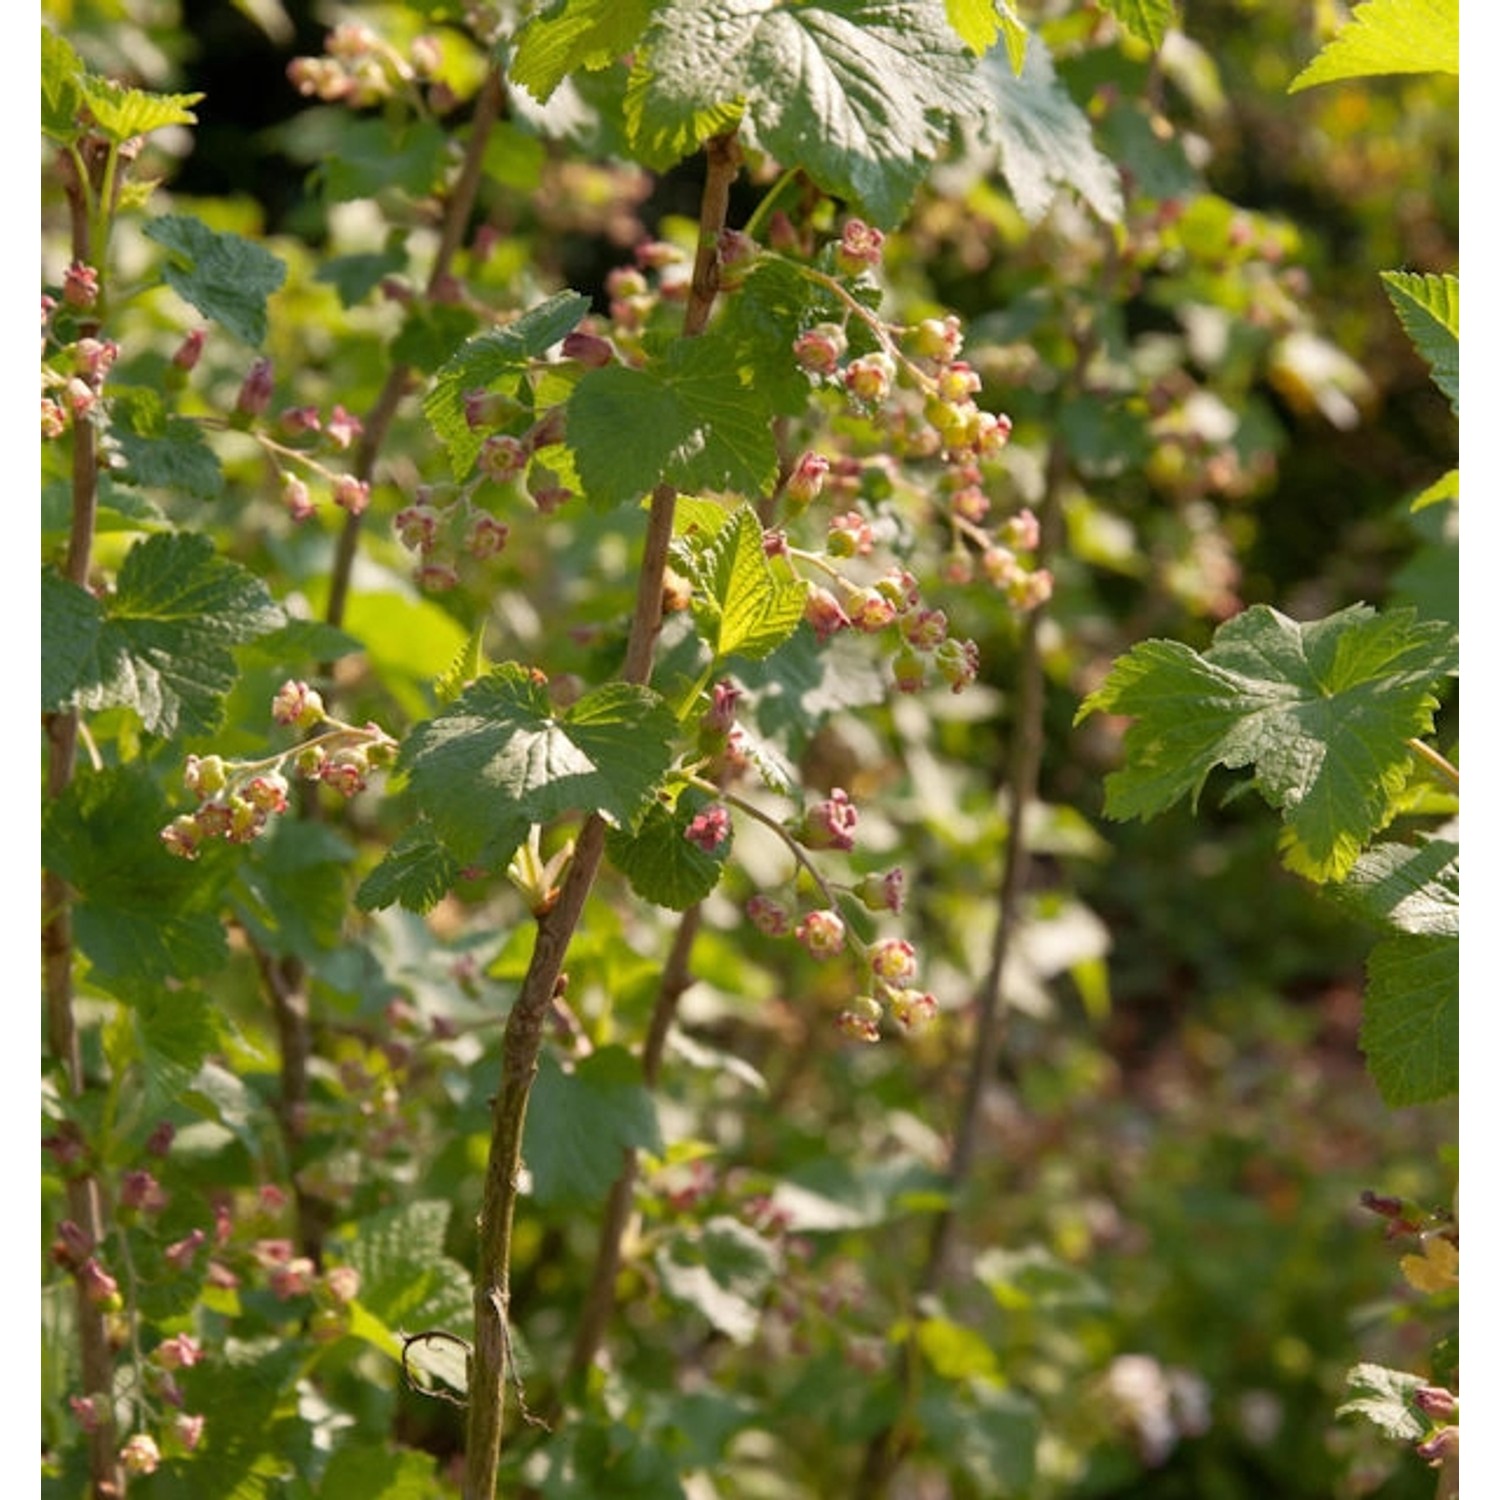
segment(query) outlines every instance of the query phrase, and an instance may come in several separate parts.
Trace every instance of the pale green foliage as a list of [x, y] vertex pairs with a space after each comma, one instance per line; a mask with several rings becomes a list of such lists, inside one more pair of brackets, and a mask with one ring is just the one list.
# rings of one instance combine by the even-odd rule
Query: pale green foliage
[[1292, 82], [1288, 90], [1294, 92], [1320, 84], [1374, 75], [1437, 72], [1459, 75], [1459, 0], [1367, 0], [1355, 8], [1348, 23]]
[[1388, 271], [1380, 275], [1386, 291], [1412, 342], [1431, 368], [1433, 381], [1449, 400], [1456, 416], [1459, 404], [1459, 286], [1457, 276], [1407, 273]]

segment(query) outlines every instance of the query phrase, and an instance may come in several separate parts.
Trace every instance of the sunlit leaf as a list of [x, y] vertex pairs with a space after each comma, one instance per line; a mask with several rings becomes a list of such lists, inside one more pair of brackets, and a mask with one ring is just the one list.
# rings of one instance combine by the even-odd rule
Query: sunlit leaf
[[1456, 416], [1459, 408], [1459, 285], [1457, 276], [1390, 272], [1381, 272], [1381, 278], [1391, 302], [1418, 351], [1430, 366], [1434, 382], [1449, 400]]
[[1319, 84], [1373, 75], [1437, 72], [1459, 75], [1459, 0], [1367, 0], [1354, 8], [1348, 22], [1288, 87], [1291, 93]]

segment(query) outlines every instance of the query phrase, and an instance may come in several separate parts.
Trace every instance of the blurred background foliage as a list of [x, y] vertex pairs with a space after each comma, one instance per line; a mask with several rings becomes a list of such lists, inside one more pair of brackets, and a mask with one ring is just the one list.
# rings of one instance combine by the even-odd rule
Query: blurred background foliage
[[[923, 1431], [900, 1494], [1225, 1500], [1430, 1495], [1422, 1462], [1333, 1413], [1357, 1360], [1421, 1369], [1434, 1326], [1359, 1194], [1367, 1188], [1446, 1206], [1457, 1174], [1455, 1109], [1383, 1110], [1358, 1056], [1361, 967], [1370, 939], [1279, 867], [1271, 818], [1210, 783], [1200, 814], [1112, 827], [1098, 813], [1120, 726], [1071, 718], [1114, 656], [1148, 634], [1205, 644], [1215, 624], [1254, 601], [1309, 619], [1358, 600], [1456, 619], [1456, 506], [1410, 515], [1410, 499], [1454, 462], [1457, 425], [1385, 301], [1377, 271], [1457, 269], [1457, 80], [1380, 79], [1288, 96], [1285, 87], [1345, 15], [1329, 1], [1194, 0], [1158, 59], [1089, 5], [1024, 5], [1128, 189], [1124, 223], [1104, 227], [1065, 191], [1038, 224], [1021, 217], [992, 159], [959, 160], [936, 176], [887, 252], [888, 317], [958, 312], [988, 400], [1016, 422], [1001, 481], [1016, 504], [1059, 486], [1065, 526], [1045, 642], [1049, 698], [1026, 935], [1012, 960], [1003, 1066], [985, 1100], [984, 1157], [961, 1220], [968, 1277], [939, 1298], [911, 1302], [969, 1042], [965, 1000], [983, 971], [995, 919], [1018, 628], [980, 589], [941, 601], [983, 651], [982, 691], [880, 704], [858, 659], [810, 686], [785, 742], [809, 785], [845, 786], [865, 810], [858, 861], [907, 868], [912, 930], [947, 1015], [930, 1034], [865, 1050], [837, 1041], [827, 972], [741, 926], [736, 907], [772, 863], [748, 829], [735, 883], [710, 903], [658, 1102], [663, 1152], [644, 1176], [609, 1362], [590, 1412], [541, 1445], [523, 1426], [506, 1461], [549, 1495], [670, 1495], [678, 1474], [710, 1473], [718, 1495], [843, 1494], [864, 1442], [895, 1409], [885, 1350], [911, 1338], [924, 1350]], [[44, 14], [96, 68], [155, 89], [204, 91], [197, 130], [153, 139], [166, 195], [214, 226], [262, 237], [291, 265], [268, 345], [288, 398], [368, 410], [397, 348], [426, 372], [478, 324], [461, 302], [422, 312], [379, 294], [383, 279], [415, 281], [433, 216], [423, 192], [444, 136], [305, 101], [285, 75], [338, 18], [365, 19], [398, 45], [437, 32], [460, 119], [483, 59], [442, 1], [341, 7], [281, 0], [46, 0]], [[290, 828], [222, 873], [240, 915], [301, 936], [324, 1042], [313, 1176], [348, 1224], [430, 1199], [448, 1204], [442, 1248], [467, 1266], [502, 1003], [524, 968], [528, 930], [503, 882], [479, 882], [424, 921], [391, 911], [355, 923], [319, 870], [343, 856]], [[339, 670], [348, 715], [400, 727], [432, 711], [431, 683], [485, 620], [491, 651], [588, 677], [630, 605], [634, 568], [618, 517], [573, 509], [440, 597], [414, 590], [389, 527], [368, 527]], [[463, 268], [472, 294], [518, 307], [563, 284], [594, 294], [645, 235], [681, 238], [697, 201], [691, 168], [661, 179], [542, 135], [520, 115], [502, 124], [481, 209], [493, 232]], [[540, 1177], [517, 1254], [515, 1302], [532, 1404], [564, 1361], [618, 1134]], [[606, 880], [568, 965], [579, 1034], [556, 1040], [559, 1057], [635, 1044], [643, 1030], [669, 934], [665, 917]], [[315, 616], [328, 578], [333, 523], [292, 528], [248, 448], [216, 500], [153, 494], [163, 520], [198, 525]], [[281, 1166], [248, 1112], [273, 1086], [274, 1040], [242, 953], [212, 995], [236, 1028], [247, 1128], [188, 1157], [205, 1193], [276, 1180]], [[445, 1463], [458, 1443], [458, 1418], [338, 1344], [317, 1369], [330, 1406]], [[229, 718], [253, 753], [264, 703], [307, 641], [248, 647]], [[414, 407], [388, 449], [373, 514], [389, 518], [437, 456]], [[182, 331], [160, 299], [139, 308], [119, 378], [159, 371]], [[228, 409], [249, 357], [212, 340], [197, 378]], [[551, 1119], [605, 1108], [557, 1073]], [[345, 833], [371, 848], [400, 821], [376, 807]], [[153, 752], [168, 799], [184, 747]], [[65, 1378], [56, 1374], [45, 1419], [56, 1433]], [[753, 173], [742, 189], [741, 222], [767, 185]], [[46, 186], [47, 232], [61, 232], [60, 204]], [[282, 1308], [243, 1308], [274, 1334]]]

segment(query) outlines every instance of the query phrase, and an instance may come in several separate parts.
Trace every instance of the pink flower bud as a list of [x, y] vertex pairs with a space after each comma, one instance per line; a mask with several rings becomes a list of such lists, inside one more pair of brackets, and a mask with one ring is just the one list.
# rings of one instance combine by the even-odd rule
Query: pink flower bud
[[315, 508], [308, 486], [302, 479], [290, 474], [284, 474], [282, 478], [282, 503], [293, 521], [297, 523], [302, 523], [314, 514]]
[[804, 821], [803, 840], [809, 848], [848, 851], [854, 847], [853, 832], [858, 820], [858, 813], [845, 790], [835, 787], [827, 799], [810, 808]]
[[83, 309], [91, 308], [97, 299], [99, 291], [98, 271], [92, 266], [74, 260], [64, 273], [63, 298], [72, 307]]
[[50, 440], [60, 437], [68, 428], [68, 414], [66, 409], [50, 397], [42, 397], [41, 402], [41, 427], [43, 439]]
[[206, 335], [204, 329], [194, 329], [187, 333], [173, 355], [172, 363], [177, 368], [184, 371], [192, 371], [199, 362], [204, 348]]
[[272, 699], [271, 714], [275, 723], [300, 728], [310, 728], [324, 721], [327, 714], [320, 694], [302, 681], [288, 679]]
[[749, 897], [745, 907], [746, 915], [757, 929], [769, 937], [784, 937], [790, 930], [790, 917], [784, 906], [767, 896], [758, 893]]
[[972, 445], [979, 454], [988, 455], [998, 452], [1008, 443], [1012, 430], [1012, 422], [1009, 416], [980, 411], [977, 421], [977, 432]]
[[285, 812], [288, 805], [289, 784], [283, 776], [276, 772], [268, 772], [251, 778], [245, 785], [243, 793], [247, 801], [259, 811], [268, 814]]
[[422, 34], [413, 38], [409, 46], [408, 55], [414, 71], [419, 78], [432, 78], [442, 67], [442, 47], [438, 37], [428, 34]]
[[481, 513], [473, 519], [466, 536], [466, 548], [470, 555], [481, 560], [488, 559], [497, 555], [505, 548], [509, 535], [509, 528], [487, 513]]
[[166, 1260], [178, 1270], [185, 1270], [191, 1265], [199, 1248], [204, 1244], [206, 1237], [203, 1229], [195, 1228], [186, 1236], [168, 1246], [163, 1253]]
[[308, 432], [321, 431], [321, 417], [318, 409], [314, 404], [285, 408], [278, 417], [278, 423], [286, 434], [293, 436]]
[[867, 909], [874, 911], [887, 910], [899, 914], [904, 907], [905, 895], [905, 876], [902, 868], [895, 867], [882, 875], [871, 874], [864, 877], [855, 889], [855, 893]]
[[858, 555], [868, 555], [874, 548], [874, 533], [870, 522], [856, 511], [848, 511], [830, 520], [826, 545], [829, 555], [836, 557], [850, 557]]
[[1431, 1386], [1420, 1386], [1412, 1394], [1413, 1402], [1424, 1414], [1435, 1421], [1451, 1422], [1457, 1419], [1459, 1408], [1458, 1398], [1446, 1388]]
[[477, 457], [477, 464], [482, 473], [497, 482], [506, 482], [518, 476], [525, 468], [530, 456], [530, 450], [522, 440], [508, 434], [494, 434], [484, 440]]
[[805, 602], [804, 615], [820, 642], [825, 641], [839, 630], [850, 627], [851, 621], [835, 596], [824, 588], [815, 585], [809, 588]]
[[831, 377], [837, 370], [840, 362], [847, 350], [847, 338], [844, 330], [839, 324], [821, 323], [797, 336], [793, 344], [793, 353], [799, 365], [808, 373]]
[[1006, 545], [1017, 551], [1034, 552], [1040, 543], [1040, 523], [1029, 507], [1006, 519], [1001, 528], [1001, 535]]
[[978, 484], [966, 486], [954, 493], [951, 503], [954, 514], [960, 518], [977, 525], [984, 521], [991, 507], [989, 498]]
[[166, 1195], [153, 1175], [144, 1169], [137, 1169], [125, 1174], [121, 1184], [119, 1201], [122, 1209], [158, 1214], [167, 1204]]
[[849, 619], [853, 627], [862, 633], [874, 634], [883, 630], [895, 621], [897, 614], [896, 606], [876, 588], [858, 588], [850, 591], [847, 597]]
[[88, 1300], [95, 1305], [113, 1311], [123, 1305], [116, 1279], [104, 1269], [96, 1257], [90, 1256], [78, 1269], [77, 1274]]
[[874, 405], [884, 401], [890, 392], [896, 368], [890, 357], [881, 350], [850, 362], [844, 372], [845, 389], [854, 397], [864, 404]]
[[871, 997], [858, 995], [848, 1008], [839, 1012], [835, 1020], [839, 1030], [845, 1035], [855, 1040], [871, 1043], [878, 1042], [880, 1035], [880, 1020], [883, 1013], [878, 1003]]
[[918, 356], [942, 363], [949, 363], [955, 359], [962, 348], [963, 336], [961, 323], [955, 315], [950, 314], [942, 318], [926, 318], [918, 325], [913, 336], [913, 350]]
[[981, 388], [981, 381], [976, 371], [967, 362], [957, 361], [940, 371], [936, 378], [936, 387], [939, 396], [943, 401], [956, 404], [972, 398]]
[[341, 450], [347, 450], [364, 432], [363, 424], [359, 418], [351, 414], [340, 404], [335, 404], [326, 425], [327, 436], [334, 445]]
[[57, 1264], [71, 1270], [80, 1270], [91, 1257], [94, 1247], [93, 1238], [73, 1220], [62, 1220], [58, 1226], [57, 1236], [51, 1247], [51, 1259]]
[[909, 940], [896, 938], [889, 938], [878, 941], [869, 949], [869, 959], [872, 973], [881, 980], [894, 984], [903, 983], [915, 977], [917, 969], [915, 949]]
[[785, 492], [788, 502], [797, 507], [805, 506], [818, 498], [822, 491], [830, 469], [829, 459], [817, 453], [805, 452], [798, 459], [787, 480]]
[[177, 857], [192, 860], [198, 857], [204, 833], [201, 828], [199, 819], [193, 815], [180, 815], [160, 831], [159, 837], [165, 851]]
[[319, 779], [348, 799], [365, 789], [370, 768], [366, 752], [361, 747], [338, 749], [329, 754], [323, 762], [319, 774]]
[[268, 358], [261, 357], [255, 360], [243, 381], [236, 403], [236, 411], [245, 416], [254, 418], [263, 414], [269, 406], [274, 388], [273, 365]]
[[890, 992], [888, 999], [892, 1015], [905, 1030], [915, 1030], [927, 1024], [937, 1013], [937, 1003], [934, 995], [914, 989], [903, 989]]
[[934, 654], [934, 661], [938, 671], [949, 684], [952, 692], [958, 693], [977, 679], [980, 663], [977, 645], [971, 640], [960, 640], [950, 637], [939, 646]]
[[200, 1414], [179, 1413], [174, 1419], [173, 1428], [174, 1435], [185, 1451], [189, 1453], [195, 1452], [201, 1441], [205, 1426], [205, 1417]]
[[119, 355], [119, 346], [115, 341], [86, 337], [79, 340], [75, 346], [75, 369], [96, 389], [101, 386]]
[[910, 613], [903, 618], [901, 628], [903, 636], [914, 648], [924, 651], [934, 650], [947, 638], [948, 623], [945, 612], [939, 609], [926, 609]]
[[393, 525], [397, 536], [402, 545], [409, 550], [421, 554], [430, 552], [437, 542], [442, 513], [430, 505], [419, 503], [403, 508], [394, 516]]
[[843, 951], [845, 939], [845, 927], [842, 919], [835, 911], [824, 909], [809, 913], [796, 927], [795, 936], [813, 957], [823, 959], [835, 956]]
[[155, 1472], [159, 1465], [161, 1456], [157, 1443], [149, 1434], [137, 1433], [129, 1438], [120, 1450], [120, 1462], [126, 1473], [132, 1475], [147, 1475]]
[[911, 646], [903, 642], [892, 661], [893, 682], [898, 692], [910, 694], [920, 691], [926, 683], [926, 669], [922, 659]]
[[316, 1279], [316, 1268], [310, 1258], [298, 1256], [272, 1270], [270, 1278], [271, 1290], [278, 1300], [286, 1301], [311, 1292]]
[[325, 1285], [334, 1302], [340, 1305], [346, 1305], [353, 1302], [358, 1296], [361, 1283], [360, 1275], [355, 1267], [347, 1265], [340, 1265], [329, 1268], [324, 1275]]
[[841, 271], [848, 275], [857, 275], [865, 270], [879, 265], [883, 255], [884, 234], [856, 217], [846, 222], [840, 241], [835, 251], [835, 260]]
[[192, 1367], [203, 1358], [202, 1346], [190, 1334], [180, 1333], [163, 1340], [152, 1353], [153, 1360], [164, 1369], [173, 1370]]
[[685, 839], [710, 855], [716, 853], [730, 836], [730, 821], [727, 809], [715, 804], [693, 817], [684, 831]]
[[573, 330], [562, 339], [560, 350], [562, 358], [578, 362], [588, 368], [601, 368], [613, 362], [617, 356], [613, 344], [607, 339], [595, 334], [581, 330]]
[[442, 592], [457, 586], [459, 579], [458, 571], [451, 564], [440, 562], [428, 562], [418, 568], [414, 576], [419, 587], [426, 592]]
[[352, 475], [342, 474], [335, 477], [332, 488], [332, 497], [335, 504], [352, 516], [360, 516], [368, 506], [370, 495], [370, 487], [368, 482], [359, 480]]
[[1036, 608], [1050, 599], [1053, 591], [1053, 576], [1048, 569], [1036, 569], [1023, 573], [1012, 581], [1007, 590], [1008, 598], [1014, 607], [1023, 612]]
[[176, 1133], [176, 1127], [170, 1120], [162, 1120], [152, 1131], [144, 1145], [148, 1154], [163, 1158], [169, 1155]]
[[734, 727], [736, 707], [743, 695], [742, 690], [729, 681], [722, 681], [715, 684], [712, 690], [712, 704], [701, 720], [703, 731], [714, 736], [727, 736]]
[[86, 1433], [94, 1433], [102, 1428], [107, 1418], [109, 1409], [107, 1398], [101, 1395], [93, 1395], [84, 1397], [69, 1396], [69, 1405], [82, 1430]]

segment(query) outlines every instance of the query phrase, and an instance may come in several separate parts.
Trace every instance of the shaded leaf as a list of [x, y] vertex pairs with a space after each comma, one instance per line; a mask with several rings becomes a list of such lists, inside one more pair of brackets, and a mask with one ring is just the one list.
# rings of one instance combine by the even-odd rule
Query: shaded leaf
[[361, 1218], [350, 1230], [342, 1231], [336, 1244], [344, 1259], [360, 1273], [359, 1303], [392, 1331], [411, 1333], [461, 1319], [471, 1307], [469, 1272], [445, 1254], [444, 1246], [452, 1204], [440, 1199], [422, 1199]]
[[1354, 9], [1347, 23], [1290, 84], [1287, 92], [1296, 92], [1319, 84], [1366, 76], [1431, 72], [1459, 74], [1459, 0], [1368, 0]]
[[1155, 50], [1160, 50], [1168, 30], [1177, 23], [1176, 7], [1172, 0], [1101, 0], [1102, 8], [1110, 13], [1133, 35], [1146, 42]]
[[169, 258], [163, 272], [168, 285], [206, 317], [214, 320], [235, 336], [254, 347], [262, 344], [268, 332], [266, 298], [281, 287], [286, 275], [286, 264], [259, 244], [232, 233], [214, 231], [197, 219], [173, 215], [154, 220], [143, 226], [143, 235], [166, 248]]
[[725, 490], [758, 495], [773, 482], [778, 462], [769, 409], [743, 375], [726, 360], [724, 344], [712, 332], [675, 344], [662, 364], [643, 369], [614, 365], [590, 371], [581, 379], [568, 406], [568, 439], [588, 501], [601, 509], [628, 503], [662, 483], [684, 490]]
[[430, 910], [457, 881], [461, 868], [458, 861], [449, 853], [429, 823], [423, 820], [402, 833], [358, 888], [355, 899], [358, 907], [366, 911], [381, 909], [397, 903], [409, 910], [421, 913]]
[[85, 69], [82, 60], [66, 40], [44, 25], [41, 31], [41, 128], [44, 133], [59, 141], [72, 141], [81, 133], [77, 113], [82, 100], [82, 81]]
[[653, 803], [634, 831], [610, 830], [607, 839], [607, 853], [612, 864], [629, 880], [633, 890], [645, 900], [681, 912], [707, 897], [718, 884], [733, 842], [730, 836], [711, 854], [684, 836], [692, 817], [710, 803], [705, 794], [690, 789], [671, 810], [659, 803]]
[[1385, 1104], [1393, 1108], [1437, 1101], [1456, 1094], [1459, 1086], [1459, 948], [1457, 935], [1413, 935], [1402, 933], [1378, 942], [1369, 959], [1360, 1045]]
[[103, 982], [162, 984], [167, 977], [189, 978], [221, 969], [228, 956], [227, 938], [219, 910], [220, 875], [207, 859], [193, 864], [166, 853], [158, 834], [172, 814], [154, 783], [137, 769], [115, 769], [77, 779], [48, 810], [43, 831], [44, 864], [68, 882], [76, 894], [74, 911], [76, 942]]
[[215, 556], [211, 541], [201, 534], [163, 533], [139, 541], [125, 557], [114, 594], [107, 599], [93, 651], [78, 675], [75, 697], [80, 706], [91, 709], [123, 705], [138, 713], [149, 732], [166, 736], [207, 731], [218, 722], [222, 697], [233, 686], [237, 673], [229, 648], [282, 626], [285, 617], [257, 577], [239, 565]]
[[1102, 710], [1136, 718], [1125, 734], [1126, 765], [1106, 778], [1105, 815], [1119, 819], [1153, 816], [1186, 797], [1195, 802], [1211, 769], [1253, 767], [1255, 788], [1284, 816], [1284, 854], [1291, 866], [1314, 880], [1342, 879], [1372, 835], [1389, 819], [1410, 767], [1409, 738], [1430, 732], [1439, 681], [1456, 667], [1456, 639], [1452, 628], [1400, 609], [1382, 617], [1366, 606], [1353, 606], [1324, 620], [1302, 625], [1265, 606], [1254, 606], [1219, 629], [1209, 650], [1202, 655], [1179, 643], [1155, 640], [1141, 643], [1116, 662], [1106, 683], [1084, 701], [1077, 718]]
[[619, 826], [633, 822], [669, 766], [677, 721], [659, 697], [645, 688], [616, 683], [590, 692], [562, 714], [554, 709], [543, 686], [523, 667], [510, 662], [476, 682], [443, 714], [417, 727], [404, 743], [400, 764], [409, 771], [412, 797], [462, 864], [481, 856], [492, 867], [504, 867], [532, 824], [543, 824], [570, 811], [600, 812]]
[[602, 1202], [621, 1169], [625, 1150], [636, 1148], [659, 1152], [661, 1145], [654, 1100], [643, 1084], [638, 1060], [622, 1046], [606, 1046], [581, 1059], [572, 1072], [565, 1072], [549, 1052], [542, 1057], [527, 1112], [522, 1154], [533, 1179], [533, 1195], [541, 1205], [585, 1206]]
[[219, 498], [225, 483], [219, 460], [205, 440], [200, 425], [181, 417], [169, 416], [158, 394], [146, 388], [117, 389], [112, 397], [110, 436], [125, 460], [125, 467], [113, 471], [121, 483], [172, 490], [204, 501]]
[[1413, 845], [1382, 841], [1361, 854], [1343, 883], [1329, 889], [1332, 897], [1361, 918], [1387, 930], [1418, 935], [1457, 936], [1459, 924], [1458, 844], [1444, 838], [1430, 838]]
[[1433, 381], [1449, 400], [1456, 416], [1459, 408], [1459, 285], [1457, 276], [1392, 272], [1381, 272], [1381, 279], [1391, 303], [1413, 343], [1431, 369]]
[[41, 582], [41, 634], [42, 652], [41, 685], [41, 711], [49, 712], [62, 707], [68, 702], [94, 654], [103, 618], [102, 606], [93, 594], [48, 569], [43, 572]]
[[563, 291], [534, 306], [505, 327], [473, 337], [439, 369], [423, 402], [423, 411], [448, 453], [456, 479], [467, 478], [484, 439], [470, 427], [464, 414], [463, 397], [472, 390], [513, 392], [531, 363], [573, 329], [589, 309], [588, 299], [575, 292]]
[[386, 277], [404, 269], [407, 264], [407, 257], [403, 249], [392, 248], [377, 252], [353, 253], [330, 258], [320, 265], [314, 274], [314, 281], [333, 285], [345, 310], [363, 301]]
[[980, 66], [998, 107], [988, 111], [989, 121], [980, 138], [994, 144], [1000, 168], [1023, 216], [1031, 223], [1041, 219], [1061, 189], [1073, 188], [1101, 219], [1114, 224], [1123, 213], [1123, 195], [1117, 168], [1095, 148], [1088, 119], [1056, 76], [1051, 54], [1037, 36], [1029, 40], [1024, 66], [1019, 76], [993, 54]]
[[714, 1328], [738, 1344], [747, 1344], [754, 1338], [759, 1324], [761, 1303], [779, 1271], [779, 1257], [775, 1246], [747, 1225], [725, 1216], [714, 1216], [695, 1232], [685, 1232], [665, 1244], [654, 1260], [666, 1294], [700, 1312]]

